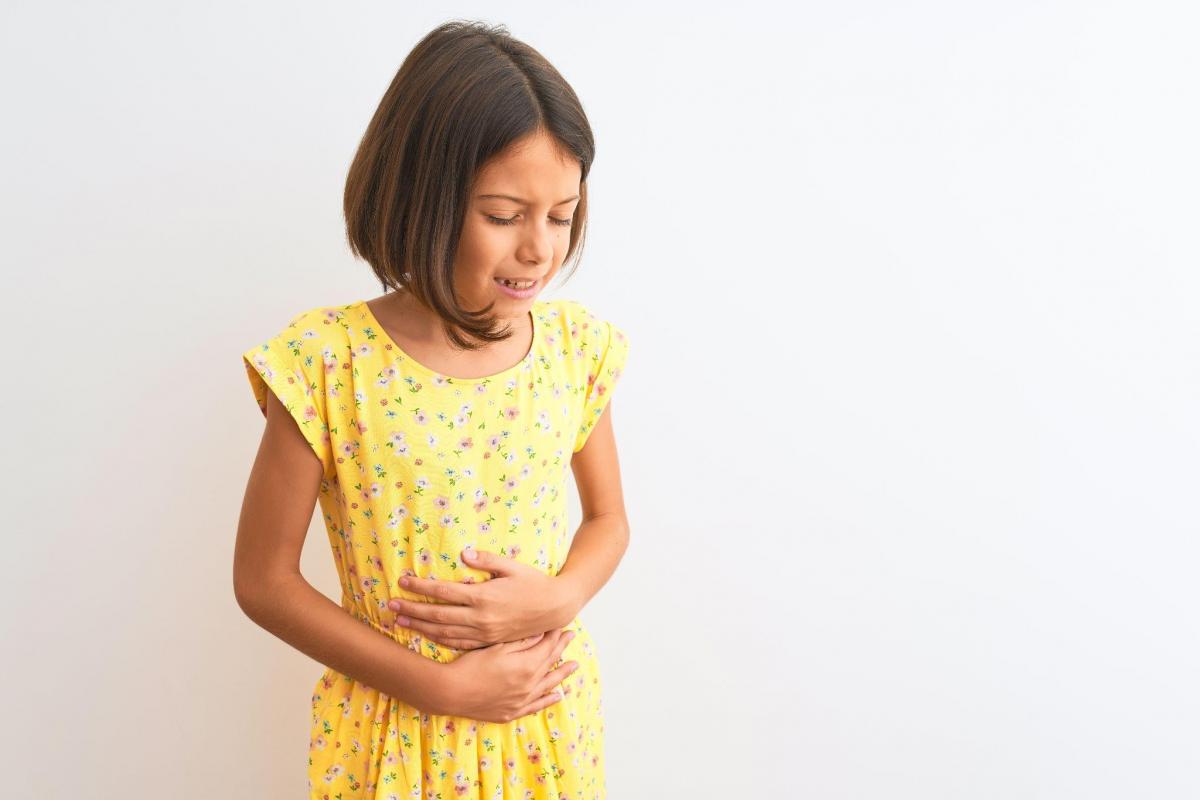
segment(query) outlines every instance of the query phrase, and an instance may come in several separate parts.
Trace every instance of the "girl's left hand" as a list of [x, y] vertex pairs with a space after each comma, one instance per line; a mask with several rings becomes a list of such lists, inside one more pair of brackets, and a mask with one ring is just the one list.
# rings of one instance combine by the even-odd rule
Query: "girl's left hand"
[[474, 583], [407, 577], [400, 579], [400, 585], [406, 590], [432, 598], [438, 602], [415, 602], [395, 598], [388, 601], [388, 608], [401, 615], [395, 619], [395, 625], [417, 631], [436, 643], [462, 650], [477, 649], [501, 642], [514, 641], [570, 624], [579, 609], [575, 606], [574, 594], [567, 579], [549, 575], [534, 567], [492, 552], [467, 549], [463, 551], [463, 561], [469, 566], [493, 573], [492, 579]]

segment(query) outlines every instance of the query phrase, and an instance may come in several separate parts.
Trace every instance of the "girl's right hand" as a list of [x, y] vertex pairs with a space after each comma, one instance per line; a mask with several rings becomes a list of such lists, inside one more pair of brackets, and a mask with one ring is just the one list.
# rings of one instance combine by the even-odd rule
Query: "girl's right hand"
[[486, 647], [467, 651], [446, 665], [450, 679], [445, 683], [446, 698], [443, 704], [448, 714], [488, 722], [506, 723], [542, 709], [561, 700], [561, 691], [554, 691], [556, 686], [574, 671], [579, 663], [572, 661], [553, 669], [575, 632], [556, 629], [520, 640], [499, 643]]

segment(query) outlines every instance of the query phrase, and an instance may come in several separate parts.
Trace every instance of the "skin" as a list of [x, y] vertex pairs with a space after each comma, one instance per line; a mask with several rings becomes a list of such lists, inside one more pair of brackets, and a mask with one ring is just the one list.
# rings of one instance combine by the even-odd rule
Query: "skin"
[[[238, 604], [254, 621], [314, 659], [426, 711], [503, 722], [535, 711], [561, 699], [546, 693], [568, 675], [575, 662], [554, 667], [569, 639], [562, 630], [611, 577], [629, 542], [610, 403], [571, 464], [583, 514], [565, 564], [555, 577], [492, 552], [462, 553], [465, 562], [496, 576], [477, 584], [409, 578], [407, 589], [435, 602], [390, 601], [409, 620], [405, 625], [432, 640], [468, 651], [450, 663], [434, 662], [356, 621], [304, 579], [299, 570], [300, 555], [319, 492], [322, 465], [274, 394], [268, 394], [267, 425], [247, 486], [235, 546], [234, 583]], [[494, 286], [493, 276], [541, 278], [543, 288], [561, 268], [569, 241], [568, 230], [551, 219], [569, 219], [578, 201], [560, 202], [579, 193], [580, 166], [562, 155], [551, 139], [535, 134], [486, 165], [477, 176], [455, 263], [455, 289], [476, 308], [495, 298], [495, 312], [515, 325], [511, 339], [468, 354], [454, 351], [435, 320], [400, 291], [368, 302], [393, 339], [416, 359], [444, 374], [466, 378], [497, 373], [520, 361], [529, 348], [532, 333], [528, 313], [535, 298], [511, 299]], [[483, 194], [509, 194], [524, 201], [478, 197]], [[489, 218], [513, 220], [505, 226]]]

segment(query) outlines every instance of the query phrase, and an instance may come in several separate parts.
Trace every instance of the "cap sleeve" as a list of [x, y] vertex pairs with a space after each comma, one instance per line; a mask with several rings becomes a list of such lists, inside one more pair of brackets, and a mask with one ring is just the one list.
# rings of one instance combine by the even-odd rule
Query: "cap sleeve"
[[335, 471], [327, 408], [326, 381], [326, 363], [337, 363], [329, 359], [320, 336], [320, 321], [314, 318], [315, 311], [306, 311], [294, 318], [284, 330], [265, 342], [243, 352], [243, 362], [253, 394], [262, 413], [266, 416], [268, 388], [273, 392], [294, 420], [321, 464], [323, 477], [331, 477]]
[[590, 433], [609, 402], [613, 390], [624, 370], [630, 343], [623, 329], [609, 321], [603, 321], [589, 340], [584, 352], [590, 355], [587, 374], [587, 385], [581, 422], [576, 438], [573, 452], [578, 453], [584, 446]]

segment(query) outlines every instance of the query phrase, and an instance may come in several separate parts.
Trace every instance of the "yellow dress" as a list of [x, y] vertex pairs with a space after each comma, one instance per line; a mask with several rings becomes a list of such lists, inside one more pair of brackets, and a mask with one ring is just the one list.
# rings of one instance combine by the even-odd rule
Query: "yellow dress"
[[[402, 576], [481, 582], [491, 574], [468, 566], [460, 558], [464, 546], [493, 551], [556, 575], [565, 561], [574, 532], [568, 530], [566, 481], [572, 454], [582, 448], [622, 372], [629, 347], [625, 332], [573, 300], [536, 300], [531, 311], [534, 333], [531, 350], [519, 364], [487, 378], [465, 379], [443, 376], [410, 358], [389, 337], [364, 301], [303, 311], [274, 337], [242, 354], [257, 403], [265, 416], [268, 386], [288, 410], [324, 467], [318, 500], [342, 589], [341, 606], [362, 623], [432, 660], [450, 662], [463, 652], [425, 640], [418, 632], [395, 625], [390, 598], [432, 602], [397, 585]], [[507, 798], [595, 800], [605, 797], [601, 687], [595, 643], [577, 616], [567, 628], [577, 632], [560, 659], [577, 661], [580, 667], [560, 684], [564, 698], [537, 713], [503, 724], [424, 712], [330, 668], [320, 676], [313, 690], [308, 769], [310, 798]]]

